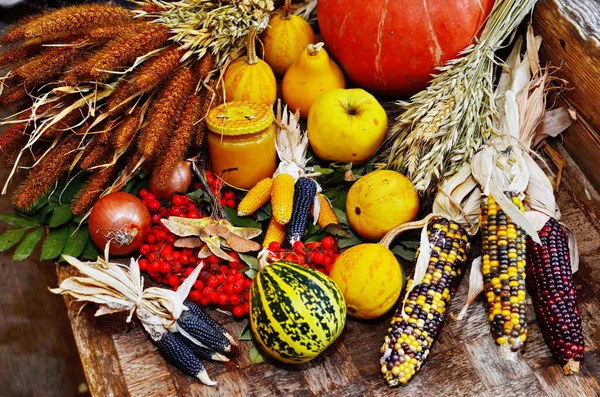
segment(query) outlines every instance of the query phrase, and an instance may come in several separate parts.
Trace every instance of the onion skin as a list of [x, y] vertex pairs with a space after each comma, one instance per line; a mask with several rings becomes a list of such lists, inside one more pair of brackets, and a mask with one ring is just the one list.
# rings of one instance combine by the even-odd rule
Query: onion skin
[[134, 252], [142, 245], [151, 229], [151, 216], [149, 211], [143, 203], [136, 196], [123, 192], [116, 192], [102, 197], [94, 206], [90, 215], [88, 229], [92, 241], [99, 249], [104, 250], [106, 243], [110, 240], [110, 254], [119, 256], [128, 255]]
[[150, 190], [158, 200], [170, 200], [175, 193], [186, 194], [191, 184], [192, 179], [191, 164], [187, 161], [180, 161], [175, 167], [172, 172], [172, 176], [169, 178], [170, 182], [168, 186], [160, 186], [155, 175], [153, 175], [150, 181]]

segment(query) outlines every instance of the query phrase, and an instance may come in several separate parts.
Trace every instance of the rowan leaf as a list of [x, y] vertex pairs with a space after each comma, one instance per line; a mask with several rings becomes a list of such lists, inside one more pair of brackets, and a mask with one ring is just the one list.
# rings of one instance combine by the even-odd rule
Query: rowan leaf
[[251, 328], [249, 323], [248, 322], [242, 330], [239, 337], [238, 338], [239, 341], [251, 341], [252, 339], [252, 335]]
[[36, 220], [24, 217], [18, 214], [10, 213], [4, 213], [0, 215], [0, 222], [13, 226], [20, 227], [32, 227], [40, 225]]
[[267, 356], [265, 352], [260, 348], [260, 346], [259, 348], [255, 342], [249, 352], [250, 360], [252, 364], [257, 364], [261, 363], [265, 361]]
[[13, 255], [13, 260], [18, 261], [24, 260], [29, 257], [35, 248], [42, 238], [44, 233], [44, 227], [39, 227], [27, 235], [23, 239], [19, 245], [16, 249]]
[[59, 206], [53, 209], [48, 222], [48, 227], [55, 228], [61, 226], [69, 222], [73, 217], [72, 211], [70, 205], [62, 205], [64, 206]]
[[0, 235], [0, 252], [6, 251], [14, 246], [17, 242], [21, 240], [27, 229], [12, 229], [7, 231]]
[[70, 229], [70, 232], [62, 254], [63, 255], [68, 255], [77, 258], [82, 254], [85, 247], [89, 239], [89, 234], [87, 228], [81, 228], [74, 231]]
[[98, 257], [102, 255], [101, 251], [95, 246], [91, 240], [90, 238], [87, 242], [85, 247], [81, 255], [82, 258], [88, 260], [92, 261], [97, 260]]
[[68, 238], [68, 233], [69, 229], [65, 226], [51, 231], [47, 238], [46, 238], [42, 247], [42, 250], [40, 258], [42, 260], [50, 260], [58, 258], [61, 253], [62, 253]]

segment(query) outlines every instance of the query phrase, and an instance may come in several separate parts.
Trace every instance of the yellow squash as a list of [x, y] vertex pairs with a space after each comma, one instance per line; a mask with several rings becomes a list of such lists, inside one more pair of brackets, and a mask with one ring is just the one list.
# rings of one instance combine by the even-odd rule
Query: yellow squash
[[286, 0], [284, 6], [271, 17], [268, 28], [261, 34], [261, 39], [264, 49], [264, 59], [271, 67], [276, 75], [283, 76], [290, 66], [294, 64], [298, 59], [303, 50], [310, 44], [315, 44], [315, 35], [310, 25], [302, 18], [298, 16], [290, 14], [290, 6], [291, 0]]
[[344, 251], [335, 262], [329, 275], [343, 293], [347, 307], [347, 314], [352, 317], [363, 319], [372, 319], [380, 317], [391, 309], [398, 299], [403, 286], [402, 268], [392, 252], [385, 246], [381, 244], [361, 244]]
[[284, 100], [288, 106], [293, 111], [300, 110], [300, 114], [302, 118], [307, 118], [311, 106], [319, 95], [329, 90], [336, 88], [345, 88], [345, 80], [343, 74], [338, 66], [332, 61], [327, 53], [323, 48], [323, 43], [319, 43], [315, 45], [309, 44], [301, 54], [297, 62], [292, 65], [286, 72], [282, 82], [282, 92]]
[[419, 197], [411, 181], [398, 172], [390, 170], [378, 170], [367, 174], [359, 179], [349, 190], [346, 203], [346, 209], [347, 217], [351, 227], [362, 236], [370, 240], [379, 240], [389, 231], [395, 227], [415, 219], [419, 209]]
[[256, 32], [252, 27], [248, 35], [247, 52], [247, 56], [236, 59], [228, 66], [224, 76], [224, 84], [226, 96], [226, 102], [237, 101], [246, 101], [263, 103], [272, 106], [276, 100], [277, 94], [277, 85], [274, 73], [269, 65], [265, 62], [257, 57], [255, 45], [256, 39]]

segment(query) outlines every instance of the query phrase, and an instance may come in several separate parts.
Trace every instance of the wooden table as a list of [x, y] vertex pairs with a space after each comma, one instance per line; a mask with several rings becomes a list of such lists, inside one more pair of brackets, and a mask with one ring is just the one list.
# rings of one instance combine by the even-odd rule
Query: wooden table
[[[464, 279], [451, 305], [449, 317], [424, 369], [408, 385], [399, 390], [388, 388], [380, 376], [379, 351], [390, 319], [384, 319], [370, 324], [349, 321], [343, 334], [335, 344], [313, 362], [295, 367], [286, 367], [270, 362], [251, 366], [248, 358], [249, 342], [243, 342], [237, 362], [231, 366], [209, 363], [207, 368], [212, 378], [220, 383], [215, 387], [206, 387], [165, 363], [139, 326], [125, 324], [122, 317], [94, 318], [92, 306], [80, 310], [79, 305], [69, 305], [69, 316], [91, 391], [94, 396], [152, 396], [227, 395], [368, 396], [404, 393], [413, 396], [564, 396], [600, 396], [600, 256], [600, 196], [589, 181], [600, 187], [600, 139], [597, 133], [600, 122], [600, 87], [598, 83], [598, 40], [600, 7], [597, 0], [546, 0], [539, 3], [535, 17], [535, 28], [544, 35], [543, 55], [555, 65], [564, 65], [560, 73], [574, 82], [576, 90], [568, 92], [562, 99], [577, 109], [580, 119], [566, 135], [565, 146], [590, 178], [585, 175], [562, 146], [555, 147], [566, 160], [566, 169], [558, 200], [563, 216], [563, 221], [575, 230], [580, 247], [580, 271], [575, 277], [583, 320], [586, 349], [585, 360], [579, 375], [567, 377], [553, 360], [543, 341], [532, 309], [528, 311], [529, 332], [525, 350], [516, 362], [507, 364], [500, 361], [488, 328], [486, 304], [481, 297], [472, 305], [465, 320], [457, 321], [455, 316], [465, 300], [468, 283]], [[238, 335], [244, 324], [221, 317], [231, 334]], [[71, 274], [71, 268], [61, 267], [57, 271], [61, 280]]]

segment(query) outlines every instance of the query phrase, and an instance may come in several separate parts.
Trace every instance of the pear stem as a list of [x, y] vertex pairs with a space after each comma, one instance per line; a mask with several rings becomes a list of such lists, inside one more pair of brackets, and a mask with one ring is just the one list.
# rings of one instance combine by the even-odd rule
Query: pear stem
[[314, 56], [318, 54], [324, 46], [324, 42], [320, 42], [316, 44], [309, 44], [307, 47], [308, 54], [311, 56]]
[[247, 58], [246, 60], [247, 64], [252, 65], [258, 63], [258, 58], [256, 52], [256, 28], [250, 26], [247, 41]]

